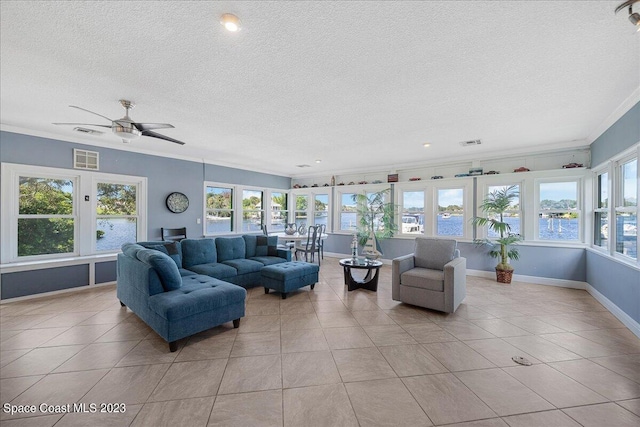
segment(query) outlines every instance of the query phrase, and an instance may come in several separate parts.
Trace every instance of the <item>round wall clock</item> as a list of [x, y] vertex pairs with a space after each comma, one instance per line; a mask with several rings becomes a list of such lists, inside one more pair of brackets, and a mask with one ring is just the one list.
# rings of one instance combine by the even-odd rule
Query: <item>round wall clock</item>
[[166, 201], [166, 205], [169, 210], [174, 213], [181, 213], [187, 210], [189, 205], [189, 201], [186, 195], [182, 193], [178, 192], [173, 192], [167, 196]]

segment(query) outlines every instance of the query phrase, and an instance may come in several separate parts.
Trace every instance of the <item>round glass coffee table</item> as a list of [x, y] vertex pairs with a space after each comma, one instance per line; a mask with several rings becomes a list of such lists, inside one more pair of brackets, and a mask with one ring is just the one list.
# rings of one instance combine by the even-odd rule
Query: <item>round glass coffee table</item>
[[[348, 291], [352, 291], [356, 289], [365, 289], [373, 291], [377, 291], [379, 271], [380, 267], [383, 265], [380, 261], [363, 258], [347, 258], [339, 260], [339, 264], [343, 266], [345, 283], [348, 287]], [[353, 275], [353, 269], [360, 270], [367, 270], [363, 279], [356, 279]]]

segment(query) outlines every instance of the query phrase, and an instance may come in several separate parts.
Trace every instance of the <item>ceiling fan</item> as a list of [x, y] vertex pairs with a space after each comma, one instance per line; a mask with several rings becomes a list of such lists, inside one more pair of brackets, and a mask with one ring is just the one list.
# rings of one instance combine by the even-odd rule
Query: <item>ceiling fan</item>
[[138, 123], [133, 121], [129, 116], [129, 111], [133, 108], [135, 104], [127, 100], [120, 100], [121, 105], [126, 109], [125, 116], [119, 119], [114, 120], [105, 116], [77, 106], [70, 105], [71, 108], [75, 108], [101, 117], [110, 121], [112, 125], [73, 123], [52, 123], [55, 125], [78, 125], [93, 126], [111, 128], [112, 132], [123, 140], [124, 144], [143, 136], [158, 138], [178, 144], [183, 145], [186, 143], [154, 132], [151, 129], [175, 128], [172, 124], [152, 123]]

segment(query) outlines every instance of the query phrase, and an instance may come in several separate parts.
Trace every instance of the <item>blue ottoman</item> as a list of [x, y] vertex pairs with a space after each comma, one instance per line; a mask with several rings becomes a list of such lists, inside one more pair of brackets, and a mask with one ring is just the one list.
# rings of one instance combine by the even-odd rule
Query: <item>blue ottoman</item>
[[267, 294], [270, 289], [281, 292], [282, 299], [286, 299], [287, 293], [308, 285], [313, 289], [318, 279], [319, 266], [315, 264], [299, 261], [280, 263], [266, 266], [261, 269], [262, 283]]

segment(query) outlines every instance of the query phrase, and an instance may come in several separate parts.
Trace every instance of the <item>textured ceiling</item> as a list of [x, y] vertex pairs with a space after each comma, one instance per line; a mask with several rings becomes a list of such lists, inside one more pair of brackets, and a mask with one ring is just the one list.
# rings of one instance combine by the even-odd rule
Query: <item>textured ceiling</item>
[[[266, 2], [144, 1], [67, 2], [3, 1], [0, 5], [0, 122], [3, 129], [116, 148], [185, 158], [296, 177], [331, 174], [357, 170], [392, 170], [416, 165], [536, 150], [575, 147], [588, 145], [615, 111], [640, 99], [640, 33], [635, 33], [625, 13], [613, 14], [617, 1]], [[124, 146], [115, 135], [85, 136], [51, 122], [103, 123], [100, 118], [66, 106], [77, 105], [113, 118], [122, 117], [121, 98], [133, 100], [137, 105], [131, 115], [135, 121], [172, 123], [176, 128], [158, 132], [187, 142], [185, 146], [145, 137]], [[227, 33], [217, 20], [226, 11], [240, 16], [243, 28], [239, 33]], [[482, 146], [462, 148], [459, 141], [482, 138]], [[297, 164], [310, 164], [311, 168], [299, 169]]]

